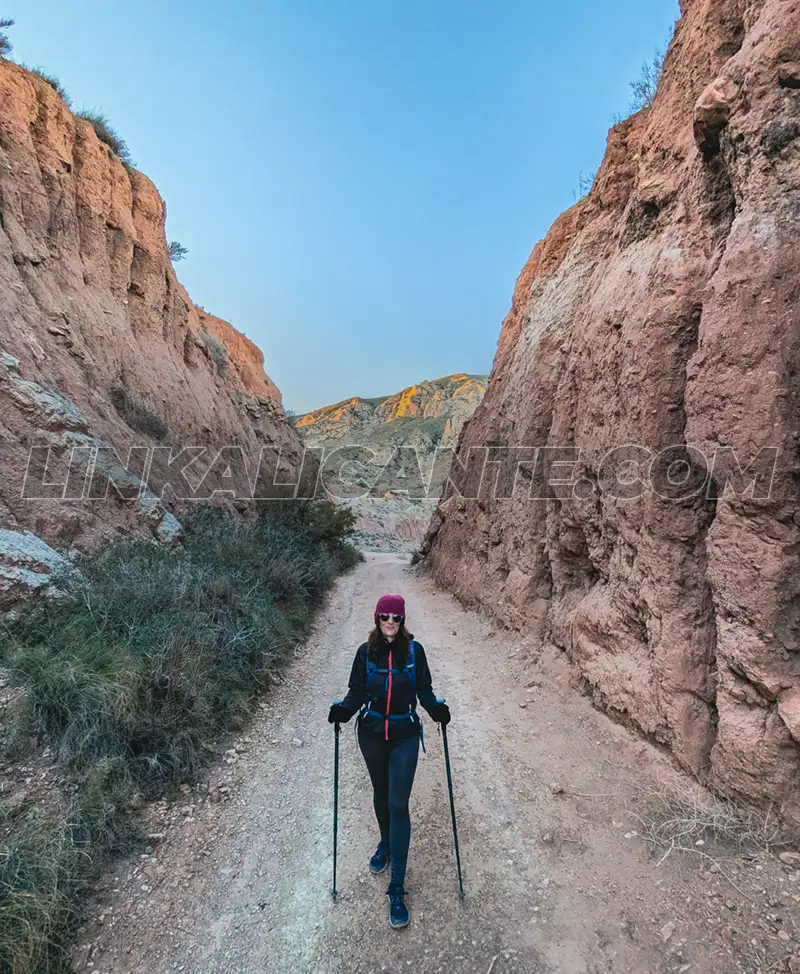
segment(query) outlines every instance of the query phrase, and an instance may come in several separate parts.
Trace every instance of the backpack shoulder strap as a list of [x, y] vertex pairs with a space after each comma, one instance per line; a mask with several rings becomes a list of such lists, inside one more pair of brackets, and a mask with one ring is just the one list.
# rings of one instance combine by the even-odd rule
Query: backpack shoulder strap
[[409, 643], [409, 648], [408, 661], [406, 665], [412, 684], [415, 690], [417, 682], [416, 675], [416, 663], [415, 642], [412, 638]]

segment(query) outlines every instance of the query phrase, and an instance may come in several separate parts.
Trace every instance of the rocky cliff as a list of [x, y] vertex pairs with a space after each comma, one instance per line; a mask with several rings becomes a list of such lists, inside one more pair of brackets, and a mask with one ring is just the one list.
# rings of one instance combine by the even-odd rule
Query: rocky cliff
[[[130, 447], [200, 445], [212, 450], [234, 444], [257, 456], [260, 445], [282, 445], [289, 457], [297, 458], [302, 445], [285, 420], [278, 391], [265, 374], [261, 352], [229, 324], [196, 308], [175, 277], [164, 236], [165, 205], [154, 185], [142, 173], [124, 165], [96, 135], [92, 125], [74, 116], [50, 85], [15, 64], [0, 60], [0, 520], [5, 542], [0, 543], [0, 600], [28, 584], [39, 585], [55, 555], [49, 547], [87, 549], [112, 532], [141, 529], [167, 540], [181, 528], [155, 494], [143, 492], [132, 501], [109, 499], [75, 500], [75, 491], [52, 489], [48, 498], [22, 497], [31, 446], [51, 446], [53, 470], [33, 472], [41, 483], [65, 483], [73, 448], [86, 451], [99, 444], [115, 449], [125, 464]], [[119, 480], [127, 476], [112, 463], [111, 473]]]
[[[721, 792], [772, 805], [800, 825], [800, 587], [797, 491], [800, 474], [800, 332], [797, 315], [800, 290], [800, 5], [789, 0], [685, 0], [654, 104], [611, 130], [603, 164], [588, 196], [559, 218], [521, 272], [502, 331], [485, 397], [461, 437], [461, 453], [487, 446], [490, 465], [472, 500], [451, 489], [438, 508], [425, 544], [426, 564], [439, 581], [512, 626], [525, 627], [571, 659], [597, 703], [671, 749], [682, 764]], [[498, 469], [506, 471], [502, 491], [494, 489]], [[508, 480], [509, 456], [519, 476]]]
[[[415, 448], [423, 479], [430, 476], [436, 449], [455, 446], [463, 425], [473, 413], [485, 392], [487, 376], [458, 373], [430, 381], [425, 380], [390, 396], [368, 399], [354, 397], [290, 419], [308, 447], [324, 449], [326, 456], [343, 446], [364, 446], [374, 457], [375, 461], [353, 464], [353, 478], [366, 487], [373, 485], [398, 448]], [[402, 493], [389, 490], [357, 498], [349, 502], [358, 515], [356, 541], [366, 548], [382, 550], [411, 550], [420, 546], [435, 506], [435, 499], [412, 499]]]

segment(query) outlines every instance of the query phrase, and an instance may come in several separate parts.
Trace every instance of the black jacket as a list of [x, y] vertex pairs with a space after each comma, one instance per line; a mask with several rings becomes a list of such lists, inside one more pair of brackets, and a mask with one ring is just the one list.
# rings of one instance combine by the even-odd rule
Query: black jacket
[[[417, 699], [429, 714], [436, 704], [436, 696], [432, 688], [432, 680], [423, 645], [415, 640], [416, 693], [409, 677], [403, 673], [393, 675], [390, 714], [399, 715], [406, 714], [415, 709]], [[386, 674], [376, 675], [375, 684], [371, 689], [374, 696], [371, 701], [367, 685], [367, 662], [368, 643], [359, 646], [352, 665], [348, 693], [341, 704], [354, 715], [364, 703], [370, 703], [370, 709], [386, 714], [387, 693], [385, 689]], [[419, 725], [417, 718], [406, 727], [403, 721], [389, 721], [389, 729], [392, 736], [409, 736], [413, 733], [418, 733]], [[380, 734], [384, 729], [383, 721], [368, 717], [361, 719], [365, 728]], [[387, 669], [389, 656], [388, 649], [380, 646], [376, 662], [378, 667]], [[397, 660], [393, 660], [394, 667], [398, 668]]]

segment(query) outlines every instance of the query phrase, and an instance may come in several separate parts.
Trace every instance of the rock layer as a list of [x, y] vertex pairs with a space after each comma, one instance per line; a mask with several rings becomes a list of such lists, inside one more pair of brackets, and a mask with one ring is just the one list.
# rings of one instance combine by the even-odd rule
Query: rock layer
[[[0, 527], [16, 531], [28, 529], [54, 547], [87, 549], [116, 531], [143, 530], [164, 541], [176, 536], [180, 527], [156, 496], [144, 494], [132, 502], [113, 500], [72, 501], [22, 498], [22, 488], [31, 446], [58, 447], [67, 458], [72, 448], [110, 447], [126, 462], [131, 447], [199, 445], [213, 450], [234, 443], [255, 456], [262, 445], [281, 445], [292, 463], [299, 457], [301, 442], [285, 421], [278, 391], [265, 374], [260, 350], [227, 323], [196, 307], [177, 280], [170, 261], [164, 231], [166, 209], [157, 189], [142, 173], [124, 165], [98, 137], [89, 123], [75, 117], [50, 85], [15, 64], [0, 61]], [[133, 422], [124, 405], [135, 404], [145, 423]], [[121, 473], [112, 460], [108, 470]]]
[[[598, 704], [671, 748], [682, 764], [721, 792], [780, 807], [784, 816], [800, 826], [800, 742], [797, 731], [800, 660], [797, 484], [800, 413], [798, 406], [800, 259], [800, 6], [785, 0], [686, 0], [653, 105], [611, 129], [604, 161], [589, 196], [559, 218], [521, 272], [503, 328], [485, 397], [462, 434], [460, 448], [512, 446], [570, 448], [577, 489], [543, 488], [563, 469], [552, 466], [555, 453], [539, 454], [540, 465], [522, 464], [513, 497], [497, 497], [485, 477], [477, 500], [450, 491], [442, 498], [425, 543], [426, 563], [437, 578], [470, 603], [483, 605], [508, 625], [531, 627], [571, 657]], [[609, 450], [636, 444], [634, 476], [650, 486], [626, 501], [604, 484]], [[778, 451], [772, 490], [750, 489], [737, 473], [763, 450]], [[687, 476], [686, 490], [669, 483], [669, 459]], [[644, 460], [672, 448], [652, 470]]]

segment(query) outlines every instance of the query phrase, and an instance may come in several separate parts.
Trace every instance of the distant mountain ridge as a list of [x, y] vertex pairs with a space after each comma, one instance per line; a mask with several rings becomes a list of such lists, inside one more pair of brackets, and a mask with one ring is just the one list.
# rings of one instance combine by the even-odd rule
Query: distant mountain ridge
[[[307, 446], [331, 451], [341, 446], [363, 446], [374, 452], [375, 463], [365, 463], [354, 470], [355, 479], [366, 485], [373, 485], [382, 465], [388, 462], [394, 449], [400, 446], [416, 446], [421, 469], [426, 471], [432, 464], [437, 447], [455, 447], [462, 428], [482, 400], [488, 379], [484, 374], [456, 373], [430, 381], [426, 380], [408, 387], [390, 396], [366, 398], [356, 396], [288, 419]], [[401, 491], [359, 497], [347, 502], [358, 514], [356, 542], [366, 549], [410, 551], [421, 543], [436, 505], [436, 498], [414, 501]]]
[[402, 444], [431, 449], [438, 445], [454, 445], [463, 424], [471, 415], [483, 397], [489, 375], [481, 374], [456, 373], [433, 380], [425, 380], [386, 397], [363, 398], [358, 395], [289, 419], [308, 446], [328, 446], [332, 440], [347, 443], [357, 442], [381, 448]]

